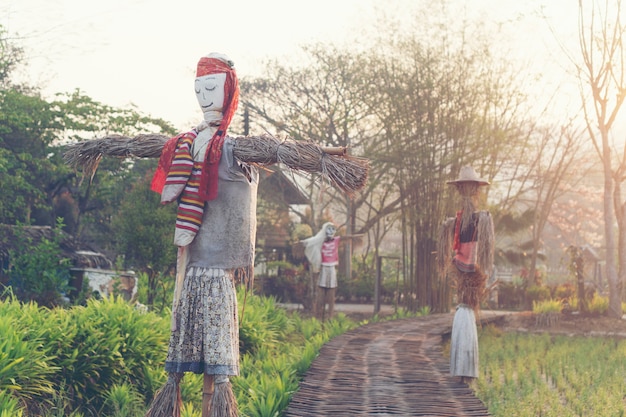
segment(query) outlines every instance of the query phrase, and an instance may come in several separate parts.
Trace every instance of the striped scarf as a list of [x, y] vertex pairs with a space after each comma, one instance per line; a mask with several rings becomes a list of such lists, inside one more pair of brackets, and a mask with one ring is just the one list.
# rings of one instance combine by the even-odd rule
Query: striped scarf
[[204, 208], [204, 202], [198, 192], [203, 164], [203, 161], [194, 161], [191, 152], [193, 142], [196, 137], [195, 132], [190, 132], [180, 139], [165, 182], [165, 187], [172, 186], [184, 187], [179, 199], [176, 223], [176, 234], [191, 235], [191, 240], [196, 235], [201, 225]]

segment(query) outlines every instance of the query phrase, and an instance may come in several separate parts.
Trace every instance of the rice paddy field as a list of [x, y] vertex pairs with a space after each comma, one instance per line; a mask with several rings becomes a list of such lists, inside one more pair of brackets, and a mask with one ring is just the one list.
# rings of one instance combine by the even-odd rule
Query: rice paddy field
[[531, 417], [543, 416], [566, 417], [571, 416], [592, 417], [626, 416], [626, 340], [617, 338], [575, 337], [548, 334], [504, 333], [491, 325], [481, 329], [479, 344], [480, 348], [480, 377], [473, 382], [476, 394], [486, 405], [494, 417]]

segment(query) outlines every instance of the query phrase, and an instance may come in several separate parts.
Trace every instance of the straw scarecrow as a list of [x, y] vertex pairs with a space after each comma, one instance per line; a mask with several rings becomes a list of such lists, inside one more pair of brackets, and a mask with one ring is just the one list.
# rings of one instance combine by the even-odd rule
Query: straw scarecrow
[[311, 274], [319, 274], [318, 282], [317, 313], [320, 314], [323, 321], [325, 317], [326, 304], [328, 304], [328, 317], [331, 318], [333, 314], [337, 284], [336, 269], [339, 259], [339, 253], [338, 253], [340, 237], [335, 235], [336, 231], [336, 226], [331, 222], [325, 223], [317, 234], [301, 241], [305, 248], [305, 255], [310, 265]]
[[156, 396], [147, 416], [178, 416], [180, 412], [179, 382], [185, 372], [203, 373], [203, 416], [237, 417], [237, 407], [228, 376], [239, 375], [239, 353], [238, 312], [235, 285], [236, 276], [250, 277], [253, 264], [256, 218], [255, 214], [258, 177], [256, 168], [238, 163], [232, 155], [232, 145], [225, 135], [237, 107], [239, 92], [237, 77], [231, 61], [224, 55], [212, 54], [201, 58], [197, 65], [195, 91], [205, 119], [193, 130], [171, 139], [164, 146], [152, 184], [152, 189], [161, 194], [161, 204], [179, 201], [175, 230], [174, 243], [178, 246], [176, 283], [172, 312], [172, 327], [165, 368], [169, 375], [168, 383]]
[[317, 299], [314, 303], [314, 313], [324, 321], [326, 317], [326, 305], [328, 305], [328, 318], [332, 318], [334, 309], [336, 290], [338, 285], [337, 280], [336, 267], [339, 263], [339, 249], [340, 241], [344, 241], [359, 238], [363, 235], [350, 235], [336, 236], [337, 227], [331, 222], [326, 222], [316, 235], [300, 241], [301, 245], [303, 243], [305, 256], [309, 262], [312, 279], [318, 274], [317, 284], [318, 290]]
[[292, 169], [321, 174], [334, 185], [352, 195], [366, 184], [369, 165], [367, 160], [348, 156], [343, 148], [322, 148], [310, 142], [281, 141], [272, 136], [228, 137], [227, 131], [238, 104], [239, 88], [233, 62], [225, 55], [212, 53], [200, 59], [196, 69], [195, 91], [204, 116], [202, 121], [196, 128], [172, 138], [152, 134], [140, 135], [133, 138], [115, 135], [71, 145], [64, 155], [67, 164], [83, 167], [83, 174], [93, 176], [102, 156], [131, 157], [159, 157], [159, 163], [150, 187], [161, 195], [161, 204], [178, 203], [174, 242], [178, 249], [175, 291], [172, 310], [171, 334], [165, 366], [168, 376], [167, 384], [158, 391], [147, 413], [147, 417], [180, 417], [182, 404], [179, 384], [185, 372], [204, 374], [202, 417], [236, 417], [238, 412], [229, 377], [239, 375], [239, 322], [235, 283], [236, 277], [251, 285], [255, 247], [256, 223], [256, 201], [258, 178], [257, 166], [281, 163]]
[[450, 358], [450, 373], [454, 376], [460, 376], [463, 383], [470, 378], [478, 378], [478, 341], [475, 314], [478, 310], [485, 291], [485, 284], [493, 268], [494, 238], [493, 222], [489, 212], [475, 210], [480, 186], [488, 186], [489, 182], [479, 178], [471, 166], [463, 166], [460, 171], [459, 178], [447, 183], [455, 186], [461, 197], [461, 209], [457, 212], [455, 217], [446, 219], [441, 228], [438, 252], [438, 269], [442, 277], [451, 276], [456, 284], [458, 306], [454, 317], [451, 337]]

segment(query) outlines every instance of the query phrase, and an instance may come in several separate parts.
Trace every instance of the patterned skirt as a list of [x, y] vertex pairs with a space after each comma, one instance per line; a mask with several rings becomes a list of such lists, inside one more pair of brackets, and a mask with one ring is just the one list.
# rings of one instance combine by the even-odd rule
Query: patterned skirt
[[239, 375], [239, 346], [238, 311], [233, 272], [221, 269], [192, 267], [187, 270], [177, 310], [175, 330], [171, 333], [168, 352], [165, 367], [165, 371], [179, 373], [186, 372], [203, 373], [215, 375]]

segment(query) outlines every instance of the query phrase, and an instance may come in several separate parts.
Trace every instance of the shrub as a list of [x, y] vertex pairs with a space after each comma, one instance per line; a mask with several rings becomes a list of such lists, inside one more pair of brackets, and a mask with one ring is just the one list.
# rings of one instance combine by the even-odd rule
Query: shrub
[[100, 415], [105, 415], [111, 417], [133, 417], [141, 415], [144, 410], [144, 402], [143, 398], [135, 389], [132, 384], [126, 383], [114, 384], [107, 393], [102, 412]]
[[570, 283], [566, 283], [564, 284], [558, 285], [554, 290], [554, 295], [553, 293], [554, 298], [564, 300], [564, 299], [568, 299], [575, 295], [575, 291], [574, 286]]
[[43, 339], [37, 329], [29, 329], [27, 315], [31, 314], [42, 318], [47, 312], [33, 304], [29, 304], [24, 307], [24, 314], [19, 308], [19, 303], [15, 300], [0, 303], [0, 351], [0, 392], [4, 393], [0, 400], [1, 404], [10, 395], [15, 399], [35, 410], [39, 410], [41, 400], [49, 397], [54, 391], [51, 379], [58, 368], [51, 363], [51, 359], [42, 348]]
[[63, 223], [59, 220], [50, 240], [43, 236], [40, 241], [36, 242], [21, 228], [15, 228], [16, 249], [9, 250], [10, 266], [8, 271], [9, 283], [17, 297], [23, 301], [35, 301], [40, 305], [50, 307], [63, 304], [63, 295], [69, 292], [69, 264], [70, 260], [62, 257], [61, 243], [63, 238], [62, 229]]
[[73, 412], [82, 412], [93, 415], [103, 407], [104, 402], [114, 386], [129, 382], [139, 394], [148, 400], [163, 381], [163, 371], [160, 367], [165, 356], [169, 331], [169, 322], [151, 313], [140, 313], [119, 297], [98, 301], [92, 300], [84, 307], [75, 307], [68, 310], [59, 308], [53, 309], [41, 308], [32, 303], [23, 305], [15, 301], [0, 301], [0, 363], [8, 365], [0, 367], [0, 390], [6, 389], [15, 397], [24, 401], [29, 410], [38, 410], [41, 416], [46, 408], [59, 410], [61, 417]]
[[533, 301], [533, 307], [532, 311], [536, 318], [536, 324], [539, 326], [551, 326], [557, 323], [560, 317], [563, 308], [563, 304], [561, 300], [552, 300]]
[[609, 303], [608, 297], [604, 297], [599, 295], [595, 292], [593, 297], [590, 301], [588, 307], [588, 311], [592, 314], [603, 315], [608, 311]]
[[541, 286], [534, 286], [534, 285], [527, 288], [526, 292], [527, 306], [533, 306], [535, 302], [539, 302], [549, 300], [551, 295], [549, 287]]

